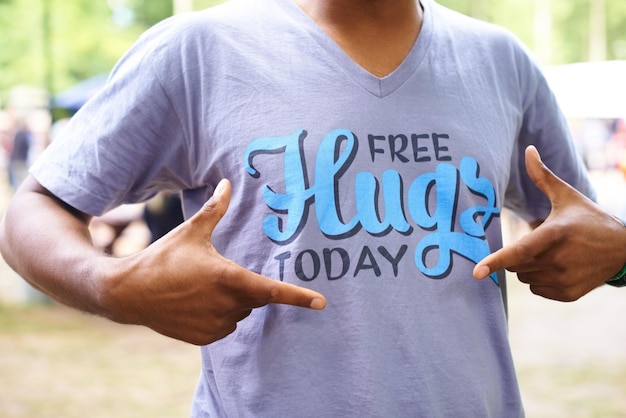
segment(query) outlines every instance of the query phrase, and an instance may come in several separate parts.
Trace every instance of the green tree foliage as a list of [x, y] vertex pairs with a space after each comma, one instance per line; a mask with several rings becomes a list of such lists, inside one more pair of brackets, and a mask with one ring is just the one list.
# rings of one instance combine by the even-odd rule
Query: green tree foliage
[[[10, 88], [17, 85], [29, 85], [47, 88], [55, 93], [96, 74], [108, 73], [117, 60], [146, 29], [172, 14], [173, 0], [0, 0], [0, 101]], [[606, 10], [606, 59], [626, 59], [626, 0], [437, 0], [442, 4], [463, 13], [506, 27], [519, 37], [528, 47], [536, 51], [547, 45], [550, 51], [547, 65], [588, 60], [590, 56], [590, 9], [592, 2], [604, 2]], [[551, 4], [551, 41], [541, 37], [535, 29], [537, 4]], [[193, 5], [196, 10], [217, 5], [225, 0], [194, 0]]]
[[[592, 3], [604, 4], [605, 17], [604, 22], [606, 39], [604, 50], [606, 59], [626, 59], [626, 1], [621, 0], [464, 0], [438, 0], [439, 3], [462, 13], [509, 28], [525, 45], [537, 52], [541, 47], [541, 43], [550, 42], [551, 54], [547, 64], [557, 64], [587, 61], [591, 58], [590, 46], [591, 28], [590, 19]], [[534, 24], [537, 17], [537, 8], [540, 3], [545, 8], [551, 9], [551, 41], [538, 35]]]
[[[83, 80], [98, 74], [108, 73], [120, 57], [147, 28], [172, 15], [173, 9], [173, 0], [0, 0], [0, 108], [9, 89], [15, 86], [24, 85], [46, 88], [55, 93]], [[225, 0], [194, 0], [195, 10], [216, 5]]]
[[70, 1], [54, 0], [0, 0], [0, 92], [5, 92], [15, 85], [27, 85], [48, 88], [53, 92], [61, 90], [79, 81], [101, 73], [108, 73], [114, 64], [144, 30], [172, 14], [172, 2], [168, 0], [116, 0], [74, 0]]
[[607, 31], [609, 59], [626, 59], [626, 1], [622, 0], [612, 0], [607, 5]]
[[128, 1], [126, 2], [135, 14], [135, 20], [143, 26], [148, 27], [153, 25], [167, 17], [172, 15], [173, 11], [173, 5], [172, 1], [138, 0], [133, 0], [132, 2]]

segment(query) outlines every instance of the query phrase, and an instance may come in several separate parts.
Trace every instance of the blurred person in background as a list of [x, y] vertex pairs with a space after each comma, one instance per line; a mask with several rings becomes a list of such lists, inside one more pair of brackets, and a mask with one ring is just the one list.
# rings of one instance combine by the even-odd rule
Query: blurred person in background
[[161, 192], [147, 202], [144, 208], [142, 218], [150, 232], [150, 243], [154, 243], [184, 221], [184, 215], [182, 209], [182, 203], [178, 193], [168, 192]]
[[[131, 225], [142, 220], [142, 216], [145, 209], [145, 203], [138, 203], [134, 204], [123, 204], [101, 215], [92, 218], [90, 224], [90, 231], [93, 238], [94, 246], [103, 250], [106, 254], [113, 255], [126, 255], [130, 250], [126, 248], [118, 248], [126, 234], [130, 234]], [[138, 242], [134, 244], [132, 250], [135, 251], [148, 243], [147, 239], [140, 239], [140, 237], [136, 237]]]
[[28, 173], [28, 169], [30, 165], [30, 160], [31, 152], [35, 144], [35, 138], [32, 131], [24, 118], [19, 118], [14, 132], [9, 155], [8, 168], [7, 166], [9, 183], [12, 189], [16, 190]]
[[51, 119], [50, 113], [46, 110], [40, 109], [31, 109], [12, 115], [14, 125], [9, 144], [4, 147], [8, 153], [8, 157], [7, 170], [9, 183], [12, 189], [16, 190], [27, 175], [29, 167], [36, 158], [47, 146], [49, 142]]
[[[524, 415], [508, 339], [503, 274], [492, 273], [488, 280], [472, 280], [474, 265], [502, 244], [500, 213], [505, 205], [529, 222], [538, 223], [550, 215], [550, 203], [525, 171], [525, 149], [534, 143], [549, 168], [588, 197], [594, 195], [559, 108], [537, 64], [514, 37], [502, 29], [455, 13], [432, 1], [236, 0], [206, 11], [181, 15], [160, 23], [144, 34], [116, 66], [105, 89], [81, 109], [38, 161], [5, 214], [0, 245], [6, 261], [28, 281], [64, 304], [120, 322], [147, 326], [164, 335], [203, 346], [201, 370], [191, 416], [361, 416], [520, 417]], [[144, 250], [126, 257], [108, 257], [92, 245], [88, 227], [90, 219], [122, 204], [144, 201], [160, 192], [181, 191], [186, 221]]]
[[8, 162], [8, 157], [10, 154], [13, 141], [13, 137], [14, 133], [15, 125], [14, 117], [8, 112], [0, 109], [0, 151], [2, 154], [2, 158], [3, 168]]
[[613, 131], [608, 149], [609, 153], [613, 154], [614, 163], [626, 179], [626, 119], [622, 118], [614, 120]]

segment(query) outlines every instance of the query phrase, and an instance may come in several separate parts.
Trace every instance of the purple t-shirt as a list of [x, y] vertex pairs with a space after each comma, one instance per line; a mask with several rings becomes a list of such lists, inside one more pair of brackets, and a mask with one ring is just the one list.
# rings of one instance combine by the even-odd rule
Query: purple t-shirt
[[477, 261], [502, 245], [500, 214], [505, 205], [527, 220], [547, 217], [550, 205], [524, 173], [523, 150], [534, 143], [550, 169], [587, 195], [593, 194], [571, 143], [567, 126], [539, 69], [519, 43], [506, 31], [452, 12], [430, 0], [422, 1], [425, 17], [420, 36], [402, 64], [388, 76], [378, 79], [351, 60], [314, 22], [289, 0], [235, 0], [209, 10], [170, 18], [146, 32], [114, 69], [106, 89], [81, 110], [31, 170], [43, 186], [82, 211], [97, 215], [119, 204], [144, 200], [160, 189], [181, 190], [187, 217], [199, 209], [222, 177], [234, 184], [230, 209], [215, 231], [213, 244], [225, 256], [254, 271], [324, 293], [329, 306], [321, 312], [276, 304], [255, 310], [233, 334], [202, 349], [202, 371], [192, 409], [193, 417], [365, 417], [521, 417], [523, 412], [509, 345], [499, 277], [476, 282], [470, 272]]

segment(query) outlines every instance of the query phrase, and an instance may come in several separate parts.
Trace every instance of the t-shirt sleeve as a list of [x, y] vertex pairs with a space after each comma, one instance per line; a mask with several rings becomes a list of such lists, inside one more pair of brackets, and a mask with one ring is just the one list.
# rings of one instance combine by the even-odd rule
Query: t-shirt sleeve
[[567, 121], [560, 109], [556, 99], [539, 67], [521, 47], [518, 56], [518, 78], [520, 86], [523, 113], [516, 146], [513, 150], [511, 164], [511, 175], [506, 192], [505, 205], [527, 221], [543, 220], [548, 216], [551, 208], [549, 200], [537, 187], [527, 174], [525, 166], [525, 148], [533, 144], [538, 150], [544, 163], [558, 176], [585, 195], [595, 200], [595, 194], [579, 154], [575, 147]]
[[[187, 132], [180, 122], [180, 114], [186, 110], [173, 106], [168, 93], [176, 90], [179, 79], [175, 73], [166, 81], [158, 70], [172, 46], [163, 47], [164, 32], [167, 32], [167, 23], [145, 34], [118, 63], [111, 74], [105, 88], [82, 108], [31, 168], [31, 173], [42, 185], [68, 204], [91, 215], [98, 215], [122, 203], [133, 203], [147, 199], [159, 190], [191, 188], [191, 181], [187, 149]], [[168, 82], [168, 91], [163, 86]]]

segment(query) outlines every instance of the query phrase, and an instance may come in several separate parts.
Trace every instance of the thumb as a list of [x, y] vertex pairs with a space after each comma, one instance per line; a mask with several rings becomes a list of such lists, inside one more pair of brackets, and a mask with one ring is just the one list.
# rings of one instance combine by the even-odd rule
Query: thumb
[[188, 220], [188, 224], [192, 225], [194, 231], [201, 232], [208, 235], [209, 240], [216, 226], [226, 213], [230, 202], [231, 192], [231, 183], [226, 179], [222, 179], [216, 187], [212, 196], [204, 204], [201, 209]]
[[563, 195], [561, 194], [568, 192], [571, 188], [567, 183], [555, 175], [542, 161], [539, 152], [533, 145], [526, 147], [525, 154], [525, 162], [528, 175], [535, 184], [553, 204], [557, 200]]

